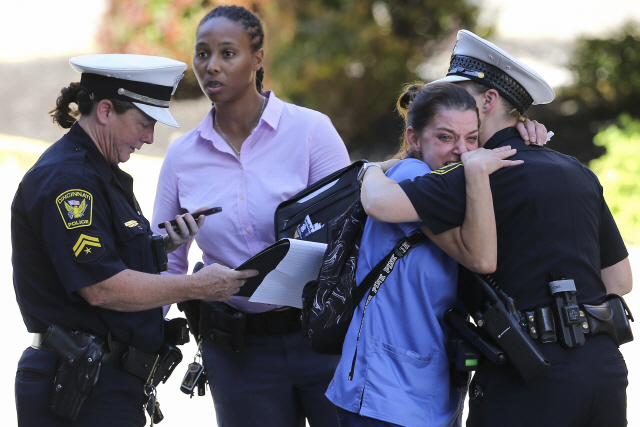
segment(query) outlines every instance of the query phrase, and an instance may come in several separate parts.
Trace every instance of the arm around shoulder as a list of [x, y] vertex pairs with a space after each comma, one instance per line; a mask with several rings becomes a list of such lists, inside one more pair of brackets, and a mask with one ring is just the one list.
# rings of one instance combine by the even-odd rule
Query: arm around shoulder
[[368, 216], [377, 221], [395, 223], [420, 221], [420, 218], [408, 196], [397, 182], [387, 177], [383, 172], [381, 168], [375, 167], [369, 167], [363, 177], [361, 191], [361, 199], [364, 209]]

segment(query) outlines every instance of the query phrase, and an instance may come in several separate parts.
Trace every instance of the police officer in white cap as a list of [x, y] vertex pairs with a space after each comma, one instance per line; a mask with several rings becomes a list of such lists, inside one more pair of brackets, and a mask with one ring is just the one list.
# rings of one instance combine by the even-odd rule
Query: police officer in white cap
[[[481, 120], [480, 144], [487, 148], [510, 146], [518, 150], [511, 160], [524, 160], [523, 165], [498, 170], [490, 176], [497, 227], [497, 268], [489, 280], [515, 301], [515, 314], [524, 334], [550, 366], [540, 368], [536, 377], [526, 381], [512, 363], [497, 365], [484, 360], [470, 384], [468, 427], [522, 426], [577, 427], [626, 426], [626, 402], [627, 368], [618, 347], [622, 342], [618, 326], [600, 334], [593, 327], [589, 306], [599, 306], [613, 294], [625, 295], [632, 289], [631, 271], [626, 248], [606, 203], [597, 177], [575, 159], [536, 145], [526, 145], [514, 127], [530, 105], [548, 103], [554, 99], [554, 92], [538, 74], [493, 44], [466, 30], [461, 30], [452, 55], [448, 75], [440, 81], [458, 82], [476, 98]], [[362, 200], [368, 215], [379, 221], [396, 222], [423, 221], [431, 233], [438, 234], [461, 225], [466, 207], [464, 169], [452, 164], [434, 173], [397, 184], [386, 178], [379, 168], [367, 168], [362, 188]], [[472, 315], [484, 312], [487, 294], [472, 283], [461, 284], [460, 294]], [[562, 283], [562, 303], [554, 306], [558, 283]], [[610, 307], [601, 312], [611, 314]], [[568, 315], [561, 320], [563, 310]]]
[[154, 238], [134, 196], [132, 178], [117, 167], [145, 144], [152, 144], [155, 121], [179, 127], [168, 107], [173, 93], [186, 67], [184, 63], [161, 57], [111, 54], [82, 56], [70, 59], [72, 67], [82, 73], [80, 81], [62, 89], [52, 114], [54, 122], [70, 131], [47, 150], [23, 178], [12, 204], [12, 235], [14, 287], [25, 325], [33, 335], [33, 345], [25, 350], [18, 366], [15, 389], [19, 426], [142, 426], [146, 423], [144, 406], [157, 423], [162, 417], [154, 396], [154, 387], [182, 357], [176, 348], [169, 345], [161, 306], [190, 299], [226, 300], [236, 293], [246, 278], [256, 272], [237, 272], [219, 265], [212, 265], [191, 276], [159, 276], [166, 254], [190, 239], [204, 223], [204, 216], [192, 215], [176, 216], [177, 232], [167, 223], [167, 236]]

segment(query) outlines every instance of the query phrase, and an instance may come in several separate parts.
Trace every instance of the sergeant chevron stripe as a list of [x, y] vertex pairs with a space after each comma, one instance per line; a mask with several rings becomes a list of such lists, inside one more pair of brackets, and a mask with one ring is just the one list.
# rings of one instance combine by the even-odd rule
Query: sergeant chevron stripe
[[100, 248], [102, 247], [98, 237], [95, 237], [84, 234], [80, 234], [79, 238], [73, 248], [73, 252], [77, 258], [84, 249], [87, 254], [91, 252], [91, 248], [86, 247], [91, 246], [95, 247]]

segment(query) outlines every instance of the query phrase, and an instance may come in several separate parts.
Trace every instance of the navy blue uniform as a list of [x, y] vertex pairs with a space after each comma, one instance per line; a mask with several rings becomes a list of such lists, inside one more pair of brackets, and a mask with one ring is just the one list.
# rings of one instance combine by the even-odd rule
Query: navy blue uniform
[[[76, 292], [82, 288], [103, 281], [126, 269], [155, 274], [149, 223], [143, 216], [133, 193], [133, 179], [116, 166], [110, 165], [80, 125], [76, 123], [66, 135], [49, 148], [23, 178], [12, 204], [12, 257], [16, 298], [29, 333], [44, 333], [51, 324], [104, 337], [110, 332], [113, 340], [149, 353], [158, 353], [163, 341], [162, 308], [136, 312], [120, 312], [91, 306]], [[27, 348], [21, 357], [16, 378], [16, 400], [19, 424], [23, 426], [60, 425], [107, 425], [140, 426], [145, 424], [143, 383], [141, 379], [103, 364], [99, 380], [85, 404], [76, 423], [71, 423], [52, 413], [48, 407], [57, 365], [57, 354], [51, 351]]]
[[[601, 278], [601, 269], [614, 265], [628, 256], [622, 239], [603, 197], [602, 188], [594, 174], [575, 159], [541, 147], [525, 145], [515, 129], [509, 128], [496, 133], [484, 146], [489, 149], [507, 145], [519, 150], [512, 160], [523, 159], [524, 164], [498, 170], [490, 176], [496, 219], [498, 243], [498, 264], [494, 276], [498, 285], [515, 300], [517, 308], [523, 311], [551, 305], [549, 283], [551, 271], [562, 271], [576, 283], [578, 303], [600, 304], [607, 292]], [[627, 370], [623, 357], [608, 336], [588, 338], [583, 348], [567, 349], [558, 344], [538, 344], [552, 365], [542, 377], [525, 384], [512, 367], [497, 367], [485, 362], [471, 383], [468, 426], [626, 426], [626, 400]], [[461, 225], [464, 219], [466, 199], [464, 169], [459, 163], [400, 184], [425, 224], [436, 234]]]

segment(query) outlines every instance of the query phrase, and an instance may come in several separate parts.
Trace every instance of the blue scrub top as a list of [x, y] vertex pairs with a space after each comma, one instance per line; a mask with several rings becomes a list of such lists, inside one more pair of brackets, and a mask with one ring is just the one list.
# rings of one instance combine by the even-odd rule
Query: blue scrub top
[[[455, 304], [458, 264], [430, 241], [424, 241], [413, 248], [411, 252], [397, 262], [392, 272], [368, 305], [359, 342], [353, 380], [348, 380], [356, 345], [356, 339], [362, 318], [365, 298], [357, 308], [345, 339], [342, 357], [326, 395], [336, 406], [361, 415], [405, 426], [443, 426], [460, 425], [465, 389], [450, 387], [449, 365], [446, 347], [448, 329], [443, 320], [443, 313]], [[378, 262], [391, 251], [402, 238], [420, 230], [421, 222], [400, 224], [382, 223], [369, 218], [365, 227], [355, 280], [359, 283]], [[405, 159], [387, 172], [388, 178], [399, 181], [430, 173], [429, 167], [423, 162], [416, 159]]]

